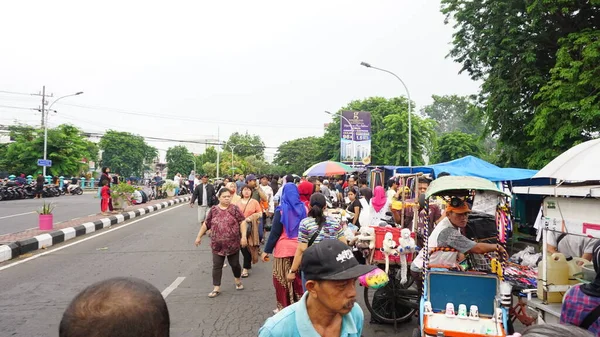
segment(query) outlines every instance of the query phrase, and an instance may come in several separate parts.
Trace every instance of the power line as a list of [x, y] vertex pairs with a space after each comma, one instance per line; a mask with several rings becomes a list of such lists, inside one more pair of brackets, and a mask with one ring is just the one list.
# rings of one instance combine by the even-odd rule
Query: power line
[[225, 121], [212, 120], [193, 118], [169, 114], [164, 114], [160, 115], [146, 112], [132, 111], [122, 109], [82, 105], [59, 102], [58, 105], [63, 105], [95, 110], [115, 112], [125, 114], [149, 117], [159, 118], [173, 120], [192, 121], [197, 122], [218, 124], [261, 127], [270, 128], [274, 127], [283, 128], [292, 128], [319, 129], [321, 127], [296, 125], [276, 125], [268, 123], [263, 124], [245, 123]]
[[5, 108], [17, 109], [30, 110], [37, 110], [39, 109], [32, 108], [20, 107], [12, 106], [0, 105], [0, 107]]
[[12, 94], [17, 95], [25, 95], [30, 96], [33, 94], [25, 93], [9, 91], [0, 90], [0, 93]]

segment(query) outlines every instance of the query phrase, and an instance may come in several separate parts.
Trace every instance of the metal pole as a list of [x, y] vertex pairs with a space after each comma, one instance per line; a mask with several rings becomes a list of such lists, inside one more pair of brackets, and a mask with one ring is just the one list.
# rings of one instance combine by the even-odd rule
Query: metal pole
[[[356, 150], [354, 137], [355, 139], [355, 130], [349, 120], [342, 115], [341, 111], [339, 117], [347, 122], [351, 129], [352, 139], [353, 150], [352, 157], [352, 167], [356, 166], [355, 165]], [[335, 117], [336, 115], [328, 111], [323, 111], [326, 113]], [[340, 141], [340, 143], [340, 155], [341, 153], [341, 147], [342, 145]], [[341, 119], [339, 123], [342, 123]]]
[[353, 148], [352, 159], [352, 166], [354, 169], [355, 165], [356, 150], [355, 143], [355, 130], [349, 120], [343, 116], [341, 112], [340, 113], [340, 117], [347, 122], [351, 129], [352, 144]]
[[[48, 120], [48, 115], [51, 110], [52, 106], [58, 101], [61, 99], [72, 96], [83, 94], [83, 92], [77, 92], [77, 93], [64, 96], [57, 98], [49, 107], [49, 109], [47, 109], [47, 113], [42, 112], [43, 115], [45, 115], [44, 128], [44, 155], [43, 159], [46, 160], [47, 158], [47, 142]], [[43, 166], [43, 174], [45, 178], [46, 176], [46, 166]], [[45, 85], [43, 88], [43, 98], [45, 95]], [[42, 111], [44, 111], [44, 106], [42, 103]]]
[[231, 163], [232, 177], [234, 174], [234, 158], [233, 160], [234, 152], [234, 146], [233, 148], [230, 144], [229, 146], [231, 149], [231, 153], [232, 157], [231, 159]]
[[371, 68], [385, 72], [390, 74], [397, 78], [403, 85], [406, 91], [408, 99], [408, 166], [411, 167], [412, 165], [412, 129], [411, 118], [412, 110], [410, 94], [409, 90], [404, 82], [399, 76], [392, 72], [387, 70], [371, 66], [371, 65], [365, 62], [361, 62], [361, 66], [362, 65], [368, 68]]

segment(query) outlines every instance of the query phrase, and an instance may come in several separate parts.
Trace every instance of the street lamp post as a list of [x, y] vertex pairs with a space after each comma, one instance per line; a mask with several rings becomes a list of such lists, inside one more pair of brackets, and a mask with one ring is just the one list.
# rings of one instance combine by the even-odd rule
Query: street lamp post
[[[43, 159], [46, 160], [47, 158], [47, 141], [48, 121], [48, 113], [45, 114], [44, 131], [44, 154]], [[51, 104], [47, 110], [49, 112], [50, 112], [53, 105], [58, 101], [64, 98], [83, 94], [83, 92], [79, 92], [72, 94], [63, 96], [58, 98]], [[43, 166], [43, 176], [46, 177], [46, 166]]]
[[370, 68], [385, 72], [390, 74], [397, 78], [401, 82], [405, 89], [407, 94], [408, 100], [408, 166], [412, 168], [412, 130], [411, 117], [412, 111], [410, 94], [408, 89], [406, 85], [401, 78], [394, 73], [390, 71], [383, 69], [371, 66], [370, 64], [365, 62], [361, 62], [361, 65]]
[[230, 145], [232, 144], [227, 143], [227, 146], [230, 147], [232, 156], [231, 162], [232, 176], [234, 175], [234, 149], [241, 144], [237, 144], [233, 146]]
[[[347, 122], [350, 127], [352, 135], [352, 144], [353, 148], [352, 159], [352, 166], [354, 169], [355, 165], [356, 150], [355, 143], [355, 130], [354, 128], [348, 119], [343, 116], [341, 112], [340, 113], [339, 117]], [[323, 111], [326, 113], [335, 117], [339, 116], [328, 111]], [[341, 146], [341, 141], [340, 143], [340, 148]], [[340, 155], [341, 153], [341, 148], [340, 150]]]

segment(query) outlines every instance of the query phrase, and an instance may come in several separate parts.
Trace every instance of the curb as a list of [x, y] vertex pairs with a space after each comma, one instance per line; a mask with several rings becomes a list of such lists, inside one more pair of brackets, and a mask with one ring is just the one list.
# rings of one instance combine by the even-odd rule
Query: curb
[[27, 239], [0, 246], [0, 262], [7, 261], [18, 257], [21, 255], [64, 242], [102, 229], [119, 223], [175, 205], [181, 203], [189, 201], [192, 197], [186, 196], [130, 211], [110, 216], [93, 222], [89, 222], [71, 227], [56, 230]]

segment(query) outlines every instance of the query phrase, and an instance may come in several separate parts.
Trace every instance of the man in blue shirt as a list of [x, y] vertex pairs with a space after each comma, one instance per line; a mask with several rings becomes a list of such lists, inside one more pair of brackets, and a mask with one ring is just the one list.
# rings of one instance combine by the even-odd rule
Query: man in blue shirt
[[356, 281], [358, 277], [374, 270], [375, 266], [363, 265], [359, 264], [348, 246], [337, 240], [325, 240], [307, 248], [303, 255], [301, 267], [307, 280], [305, 293], [299, 302], [287, 307], [268, 319], [259, 331], [259, 337], [318, 337], [323, 336], [360, 337], [362, 332], [364, 317], [363, 311], [356, 302]]

